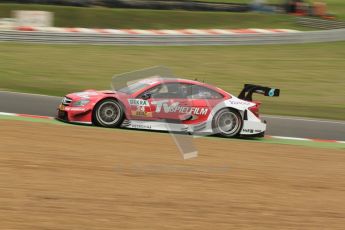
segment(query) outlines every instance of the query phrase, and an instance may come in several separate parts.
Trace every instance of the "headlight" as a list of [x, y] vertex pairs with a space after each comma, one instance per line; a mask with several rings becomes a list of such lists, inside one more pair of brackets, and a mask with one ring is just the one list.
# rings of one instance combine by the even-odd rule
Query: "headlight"
[[91, 101], [87, 99], [83, 99], [78, 101], [77, 101], [73, 103], [72, 102], [72, 106], [83, 106], [89, 103]]

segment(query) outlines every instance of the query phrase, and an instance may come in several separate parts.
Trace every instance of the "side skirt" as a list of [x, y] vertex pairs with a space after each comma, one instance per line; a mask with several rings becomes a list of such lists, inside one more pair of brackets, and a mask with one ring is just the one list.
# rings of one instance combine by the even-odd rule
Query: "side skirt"
[[187, 132], [194, 133], [192, 132], [205, 133], [213, 133], [205, 129], [206, 127], [206, 123], [202, 123], [197, 125], [188, 125], [175, 123], [171, 123], [162, 121], [150, 121], [130, 120], [126, 120], [122, 123], [121, 127], [126, 128], [135, 129], [154, 130], [161, 131], [182, 132]]

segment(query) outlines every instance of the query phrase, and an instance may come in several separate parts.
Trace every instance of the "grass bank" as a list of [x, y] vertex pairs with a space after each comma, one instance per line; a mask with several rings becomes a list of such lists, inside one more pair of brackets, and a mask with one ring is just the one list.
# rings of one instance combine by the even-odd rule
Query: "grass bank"
[[13, 10], [37, 10], [50, 11], [54, 13], [54, 25], [60, 27], [77, 27], [100, 28], [117, 28], [160, 29], [202, 28], [276, 28], [299, 29], [305, 29], [295, 24], [294, 17], [285, 15], [254, 13], [211, 12], [191, 11], [165, 10], [114, 9], [97, 7], [88, 8], [78, 7], [56, 6], [49, 5], [19, 4], [0, 4], [0, 17], [10, 17]]
[[330, 43], [289, 45], [250, 46], [192, 47], [135, 47], [68, 45], [51, 45], [0, 43], [0, 88], [8, 90], [61, 96], [69, 92], [91, 88], [96, 89], [105, 89], [109, 88], [112, 75], [157, 65], [164, 65], [172, 68], [176, 75], [192, 79], [197, 78], [218, 86], [237, 95], [244, 83], [254, 83], [281, 88], [281, 98], [266, 98], [259, 96], [255, 97], [264, 102], [263, 107], [263, 113], [328, 118], [345, 120], [345, 99], [344, 95], [345, 83], [344, 77], [345, 67], [345, 42]]
[[[345, 1], [343, 0], [321, 0], [321, 1], [326, 3], [329, 12], [334, 14], [338, 17], [337, 18], [345, 20]], [[249, 4], [253, 2], [253, 0], [199, 0], [197, 1], [212, 2], [217, 2], [222, 3], [220, 2], [227, 3], [244, 3]], [[287, 1], [283, 0], [266, 0], [266, 3], [275, 4], [281, 4]], [[317, 0], [313, 0], [309, 1], [305, 1], [309, 3], [316, 2], [321, 2], [319, 1]]]

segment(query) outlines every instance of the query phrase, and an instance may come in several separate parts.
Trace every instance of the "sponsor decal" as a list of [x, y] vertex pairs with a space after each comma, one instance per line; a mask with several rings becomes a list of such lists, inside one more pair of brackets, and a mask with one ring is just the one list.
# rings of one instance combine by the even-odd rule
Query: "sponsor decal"
[[66, 107], [62, 105], [60, 105], [59, 108], [59, 110], [64, 111], [86, 111], [86, 109], [82, 107]]
[[231, 104], [236, 105], [250, 105], [251, 103], [250, 102], [242, 101], [233, 101], [229, 100], [228, 102]]
[[271, 97], [273, 97], [275, 93], [275, 89], [273, 87], [271, 90], [270, 88], [268, 95]]
[[156, 105], [156, 111], [154, 112], [159, 113], [163, 112], [166, 113], [182, 113], [187, 114], [202, 115], [206, 115], [208, 111], [208, 108], [190, 107], [184, 106], [180, 106], [180, 104], [179, 102], [175, 102], [169, 105], [168, 102], [168, 100], [162, 100], [160, 101], [156, 101], [150, 102], [155, 105]]
[[66, 107], [65, 110], [68, 111], [85, 111], [85, 108], [79, 107], [70, 107], [72, 108]]
[[150, 111], [151, 112], [146, 112], [145, 107], [146, 106], [138, 106], [137, 105], [136, 110], [131, 110], [131, 115], [134, 116], [148, 117], [152, 117], [152, 112]]
[[135, 106], [149, 106], [149, 102], [147, 100], [139, 99], [128, 99], [129, 104]]
[[151, 125], [136, 124], [132, 124], [131, 126], [132, 128], [141, 129], [151, 129]]
[[257, 93], [264, 94], [266, 92], [263, 90], [256, 90]]
[[256, 130], [252, 129], [244, 129], [241, 131], [248, 133], [260, 133], [264, 131], [262, 130], [254, 129]]
[[252, 129], [243, 129], [243, 132], [252, 133], [255, 131]]
[[152, 112], [141, 111], [135, 110], [133, 111], [131, 111], [131, 115], [134, 116], [148, 117], [152, 117]]

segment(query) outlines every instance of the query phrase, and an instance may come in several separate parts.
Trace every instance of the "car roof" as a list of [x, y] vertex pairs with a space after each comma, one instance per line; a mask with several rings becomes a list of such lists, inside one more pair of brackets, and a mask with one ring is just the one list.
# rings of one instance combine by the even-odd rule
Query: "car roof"
[[152, 77], [143, 79], [138, 82], [142, 82], [141, 83], [152, 85], [151, 86], [160, 84], [169, 83], [182, 83], [198, 85], [207, 87], [208, 88], [212, 89], [224, 95], [229, 95], [229, 93], [219, 88], [212, 85], [194, 80], [185, 79], [179, 78], [172, 78], [166, 77], [154, 76]]
[[185, 79], [179, 78], [159, 77], [153, 77], [149, 78], [143, 79], [138, 82], [140, 82], [152, 85], [154, 84], [163, 83], [170, 83], [174, 82], [183, 83], [199, 85], [205, 85], [209, 86], [213, 88], [214, 86], [209, 85], [205, 83], [194, 80]]

